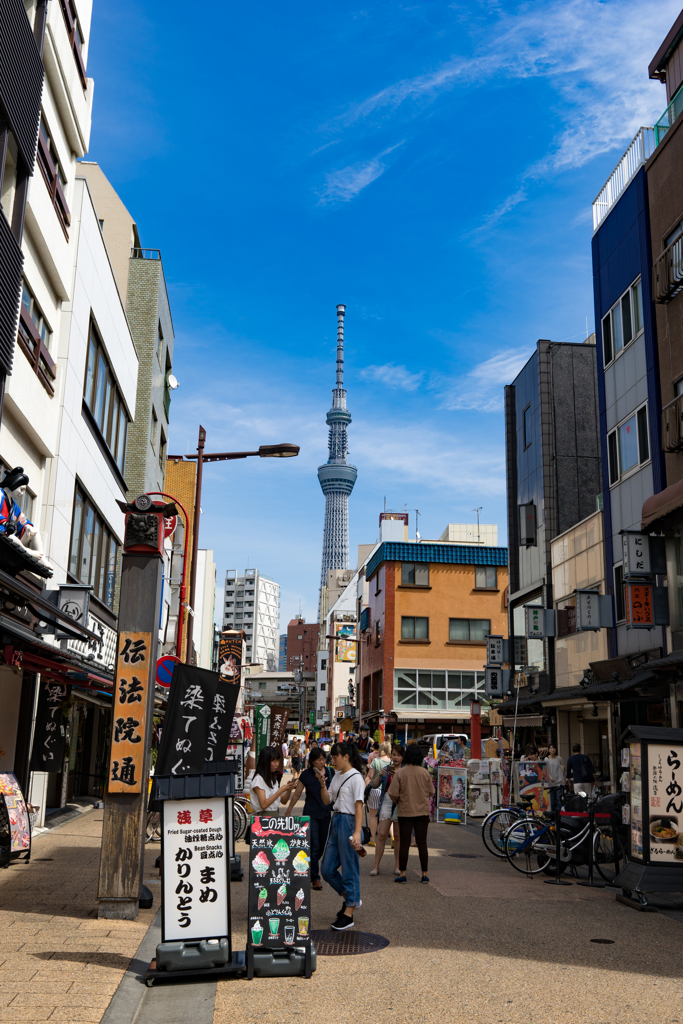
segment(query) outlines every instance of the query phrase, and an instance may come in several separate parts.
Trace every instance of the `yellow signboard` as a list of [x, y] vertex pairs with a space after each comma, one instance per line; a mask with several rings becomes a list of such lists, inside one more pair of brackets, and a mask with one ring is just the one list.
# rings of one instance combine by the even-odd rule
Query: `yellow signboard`
[[150, 654], [152, 637], [150, 632], [120, 631], [118, 639], [116, 677], [113, 707], [113, 730], [108, 782], [108, 793], [142, 793], [142, 779], [145, 761], [145, 733], [147, 700], [150, 681]]

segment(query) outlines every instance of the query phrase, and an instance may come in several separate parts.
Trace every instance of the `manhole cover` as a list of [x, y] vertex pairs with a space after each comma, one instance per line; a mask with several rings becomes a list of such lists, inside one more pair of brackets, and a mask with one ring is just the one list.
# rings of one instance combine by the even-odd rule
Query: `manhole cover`
[[353, 931], [337, 933], [330, 930], [315, 930], [310, 933], [317, 955], [322, 956], [333, 956], [352, 955], [375, 952], [388, 946], [389, 940], [377, 934]]
[[463, 859], [479, 859], [484, 855], [476, 855], [456, 853], [451, 854], [447, 855], [452, 858]]
[[591, 939], [590, 942], [598, 944], [614, 944], [615, 940], [606, 939], [602, 938], [595, 939]]

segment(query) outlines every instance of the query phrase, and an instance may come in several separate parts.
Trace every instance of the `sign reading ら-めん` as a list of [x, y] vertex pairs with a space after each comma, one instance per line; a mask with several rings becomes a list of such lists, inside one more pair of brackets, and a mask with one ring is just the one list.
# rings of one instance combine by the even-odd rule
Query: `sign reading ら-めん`
[[249, 924], [248, 941], [255, 947], [285, 948], [304, 945], [310, 941], [310, 822], [309, 817], [269, 817], [264, 815], [254, 817], [251, 833], [248, 904]]

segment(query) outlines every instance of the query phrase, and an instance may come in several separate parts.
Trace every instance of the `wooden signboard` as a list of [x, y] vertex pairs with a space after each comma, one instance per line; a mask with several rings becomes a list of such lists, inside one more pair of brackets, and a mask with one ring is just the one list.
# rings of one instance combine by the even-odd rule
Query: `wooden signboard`
[[112, 741], [108, 781], [108, 793], [141, 793], [146, 753], [144, 740], [148, 689], [153, 683], [156, 665], [151, 662], [152, 635], [148, 632], [121, 631], [118, 637], [116, 677], [114, 692]]
[[268, 950], [307, 946], [310, 942], [310, 819], [306, 817], [271, 817], [264, 815], [254, 817], [251, 829], [248, 905], [248, 946]]

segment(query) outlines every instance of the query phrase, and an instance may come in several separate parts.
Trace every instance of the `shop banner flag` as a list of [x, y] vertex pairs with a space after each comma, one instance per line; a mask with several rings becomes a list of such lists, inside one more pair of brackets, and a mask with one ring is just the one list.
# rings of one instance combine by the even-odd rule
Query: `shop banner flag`
[[63, 768], [66, 734], [62, 709], [64, 702], [68, 699], [71, 688], [68, 684], [46, 681], [40, 687], [30, 767], [30, 771], [53, 772], [61, 772]]
[[255, 746], [255, 758], [257, 762], [261, 749], [269, 745], [270, 737], [270, 723], [271, 709], [269, 705], [257, 705], [254, 714]]
[[221, 761], [226, 759], [234, 713], [240, 688], [225, 682], [217, 673], [179, 662], [174, 670], [156, 768], [157, 775], [200, 773], [207, 761]]
[[270, 745], [277, 747], [281, 747], [286, 738], [286, 727], [289, 716], [289, 709], [284, 707], [273, 705], [271, 708], [271, 718]]
[[222, 679], [229, 683], [239, 686], [241, 682], [242, 652], [243, 646], [243, 630], [229, 630], [221, 632], [219, 646], [219, 672]]

